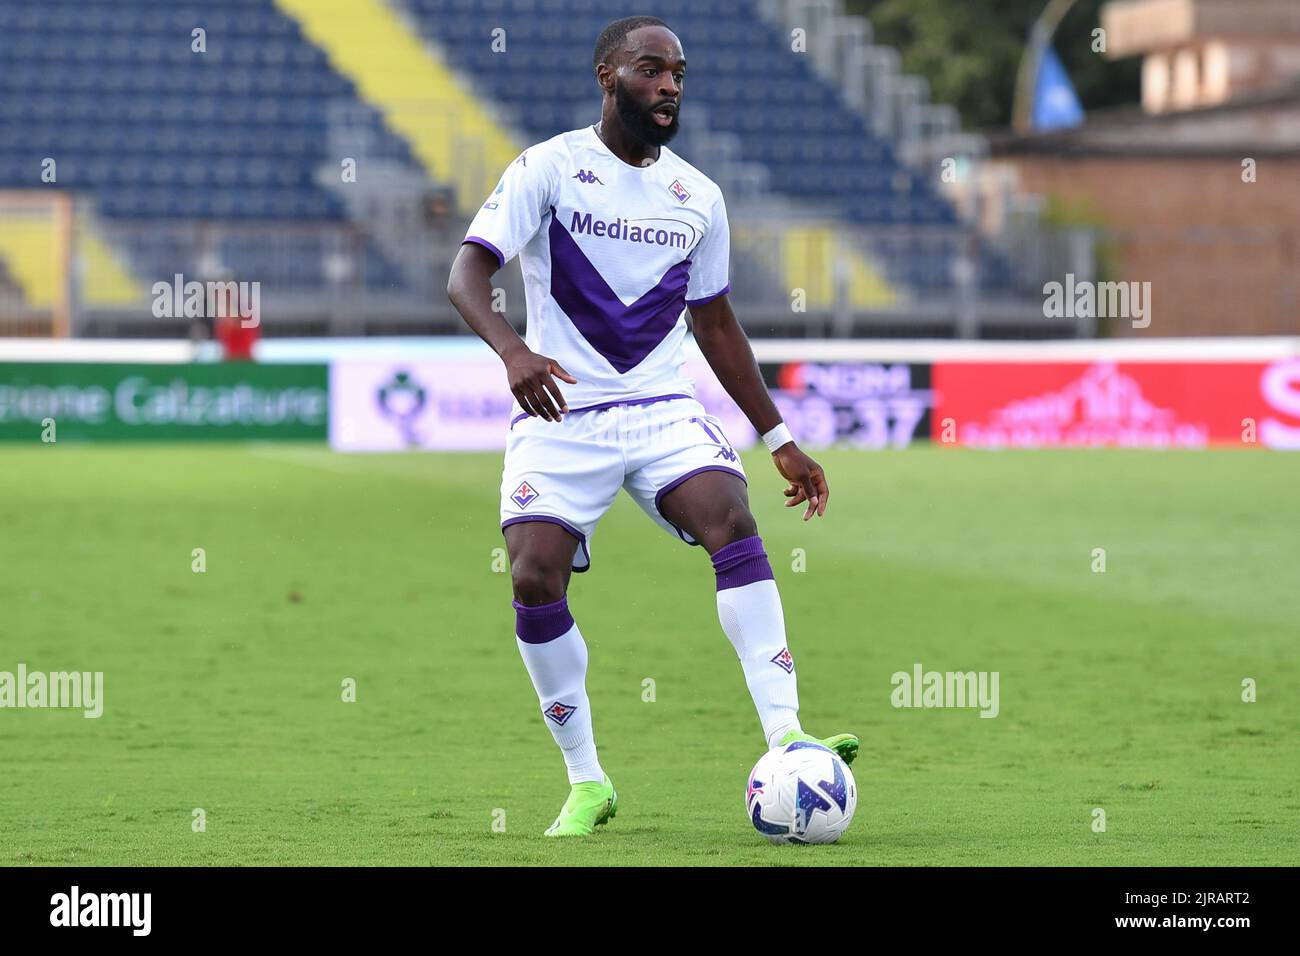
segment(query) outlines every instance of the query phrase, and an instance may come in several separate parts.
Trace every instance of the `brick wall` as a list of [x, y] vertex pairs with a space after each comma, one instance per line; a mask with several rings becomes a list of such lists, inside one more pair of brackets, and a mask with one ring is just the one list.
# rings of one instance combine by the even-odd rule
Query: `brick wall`
[[1116, 272], [1100, 278], [1151, 282], [1152, 323], [1149, 329], [1135, 330], [1126, 322], [1113, 323], [1113, 334], [1173, 336], [1224, 334], [1300, 334], [1300, 157], [1257, 158], [1256, 182], [1243, 183], [1241, 158], [1069, 157], [1044, 155], [1001, 158], [1017, 170], [1023, 191], [1059, 198], [1072, 206], [1082, 204], [1105, 223]]

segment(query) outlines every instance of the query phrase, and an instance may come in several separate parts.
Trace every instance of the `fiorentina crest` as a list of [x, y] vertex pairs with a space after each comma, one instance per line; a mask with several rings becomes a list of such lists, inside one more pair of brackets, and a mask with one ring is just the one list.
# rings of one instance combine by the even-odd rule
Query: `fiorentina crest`
[[524, 508], [539, 496], [539, 493], [535, 491], [527, 481], [523, 481], [515, 490], [510, 497], [520, 508]]
[[690, 194], [682, 185], [679, 180], [674, 180], [674, 182], [668, 187], [670, 191], [679, 202], [683, 203], [690, 198]]
[[794, 668], [794, 664], [792, 656], [787, 648], [783, 648], [778, 654], [771, 658], [771, 662], [775, 663], [788, 673], [792, 672]]
[[563, 726], [576, 710], [576, 706], [565, 704], [557, 700], [546, 708], [543, 712], [544, 716], [556, 723], [558, 725]]

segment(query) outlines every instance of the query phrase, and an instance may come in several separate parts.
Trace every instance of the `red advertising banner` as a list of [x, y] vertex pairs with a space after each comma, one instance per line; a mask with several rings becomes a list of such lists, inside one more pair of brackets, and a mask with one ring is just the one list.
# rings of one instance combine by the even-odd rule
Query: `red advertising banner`
[[1156, 362], [1034, 363], [937, 362], [933, 365], [932, 380], [935, 396], [931, 430], [934, 442], [987, 448], [1062, 446], [1170, 447], [1198, 448], [1210, 445], [1258, 445], [1278, 449], [1300, 449], [1300, 357], [1272, 362]]

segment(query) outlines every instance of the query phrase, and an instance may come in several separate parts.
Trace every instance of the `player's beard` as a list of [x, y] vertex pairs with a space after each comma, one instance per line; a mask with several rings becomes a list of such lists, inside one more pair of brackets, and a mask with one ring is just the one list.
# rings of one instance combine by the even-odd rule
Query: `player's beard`
[[648, 145], [657, 147], [667, 144], [679, 131], [679, 112], [674, 112], [671, 124], [667, 126], [661, 126], [656, 123], [652, 115], [653, 109], [637, 101], [627, 89], [621, 79], [616, 79], [615, 96], [616, 108], [622, 125], [633, 137]]

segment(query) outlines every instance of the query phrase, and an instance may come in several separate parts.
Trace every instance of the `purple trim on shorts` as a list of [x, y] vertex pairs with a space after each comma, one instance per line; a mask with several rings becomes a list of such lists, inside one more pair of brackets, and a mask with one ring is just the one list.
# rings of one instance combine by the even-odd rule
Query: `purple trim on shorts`
[[713, 442], [717, 444], [722, 444], [717, 437], [702, 419], [697, 417], [693, 417], [689, 420], [698, 424], [699, 424]]
[[674, 399], [689, 398], [693, 397], [685, 394], [668, 394], [670, 395], [654, 396], [645, 398], [628, 400], [618, 400], [570, 410], [571, 412], [582, 411], [601, 410], [619, 405], [639, 405]]
[[475, 236], [468, 236], [462, 241], [462, 245], [468, 243], [474, 243], [479, 245], [494, 253], [499, 262], [499, 267], [504, 267], [506, 260], [502, 252], [491, 242], [481, 237]]
[[689, 306], [697, 306], [706, 304], [728, 293], [730, 288], [729, 282], [722, 290], [711, 295], [706, 296], [702, 298], [693, 300], [688, 299], [686, 304]]
[[[617, 400], [596, 405], [570, 409], [568, 413], [597, 410], [601, 410], [620, 405], [638, 405], [647, 404], [674, 399], [688, 399], [694, 397], [684, 394], [672, 394], [629, 400]], [[510, 423], [510, 430], [514, 424], [526, 417], [531, 417], [526, 413], [521, 413], [513, 418]]]
[[774, 580], [774, 576], [760, 536], [756, 535], [727, 544], [717, 550], [711, 557], [717, 578], [717, 591], [740, 587], [763, 580]]
[[587, 563], [585, 567], [572, 566], [572, 572], [577, 573], [582, 573], [590, 569], [591, 559], [587, 542], [586, 536], [572, 525], [560, 518], [554, 516], [538, 514], [511, 517], [501, 524], [501, 529], [503, 533], [505, 528], [511, 525], [531, 521], [541, 521], [559, 525], [578, 540]]
[[663, 514], [661, 504], [663, 497], [690, 478], [700, 473], [710, 471], [720, 471], [737, 476], [747, 484], [747, 480], [744, 474], [734, 469], [718, 465], [709, 465], [697, 468], [671, 481], [657, 492], [655, 498], [655, 506], [661, 517], [676, 530], [682, 540], [691, 545], [699, 545], [699, 541], [689, 541], [680, 527], [674, 523]]
[[536, 606], [526, 606], [515, 600], [511, 602], [516, 612], [516, 634], [520, 641], [530, 644], [541, 644], [553, 641], [569, 631], [574, 625], [574, 620], [567, 606], [567, 595], [554, 602]]

